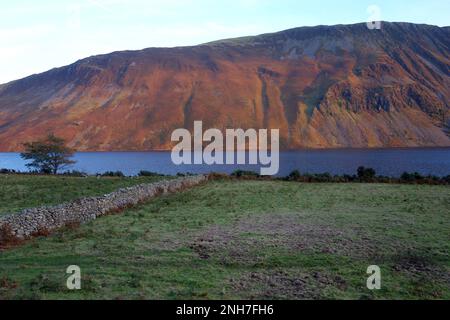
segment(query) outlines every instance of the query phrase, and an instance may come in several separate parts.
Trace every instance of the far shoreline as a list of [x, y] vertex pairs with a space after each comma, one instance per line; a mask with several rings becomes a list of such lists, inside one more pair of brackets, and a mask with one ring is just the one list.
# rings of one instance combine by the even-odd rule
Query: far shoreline
[[[344, 147], [322, 148], [309, 148], [287, 149], [282, 149], [279, 151], [285, 153], [290, 152], [321, 151], [362, 151], [366, 150], [371, 151], [394, 150], [423, 150], [450, 149], [450, 146], [418, 146], [416, 147]], [[153, 150], [109, 150], [107, 151], [103, 150], [99, 151], [91, 150], [76, 151], [76, 153], [169, 153], [173, 151], [170, 149], [155, 149]], [[24, 150], [18, 151], [4, 151], [0, 150], [0, 154], [15, 154], [22, 153]], [[234, 150], [234, 152], [240, 152], [244, 151], [248, 152], [251, 151], [247, 149], [245, 150]], [[230, 150], [225, 152], [231, 152]]]

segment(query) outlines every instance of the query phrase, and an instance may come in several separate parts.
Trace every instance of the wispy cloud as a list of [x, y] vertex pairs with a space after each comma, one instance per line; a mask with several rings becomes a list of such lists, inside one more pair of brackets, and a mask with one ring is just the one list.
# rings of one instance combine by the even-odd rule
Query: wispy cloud
[[23, 27], [9, 28], [0, 28], [0, 45], [6, 41], [13, 40], [21, 40], [24, 38], [37, 37], [47, 35], [56, 29], [56, 27], [51, 25], [36, 25], [32, 26]]

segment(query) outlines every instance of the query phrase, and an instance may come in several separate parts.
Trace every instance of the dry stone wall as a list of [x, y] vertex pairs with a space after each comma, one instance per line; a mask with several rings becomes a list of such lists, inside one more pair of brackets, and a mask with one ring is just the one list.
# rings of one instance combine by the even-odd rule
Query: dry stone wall
[[201, 176], [193, 176], [147, 184], [140, 185], [122, 189], [117, 191], [103, 196], [97, 197], [84, 198], [56, 206], [27, 209], [17, 214], [6, 215], [0, 218], [0, 232], [8, 230], [14, 238], [25, 239], [42, 232], [50, 232], [68, 225], [76, 223], [82, 224], [94, 220], [98, 217], [128, 208], [161, 195], [177, 192], [196, 186], [208, 180], [207, 176], [199, 175]]

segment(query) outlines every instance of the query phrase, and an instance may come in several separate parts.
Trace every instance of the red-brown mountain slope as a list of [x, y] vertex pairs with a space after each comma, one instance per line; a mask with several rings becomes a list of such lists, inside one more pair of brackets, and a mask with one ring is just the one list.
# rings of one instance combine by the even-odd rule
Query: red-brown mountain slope
[[261, 36], [227, 40], [191, 47], [167, 48], [152, 48], [139, 51], [119, 52], [87, 58], [70, 65], [0, 86], [0, 151], [19, 151], [22, 143], [52, 132], [67, 139], [77, 150], [151, 150], [171, 148], [170, 135], [175, 128], [192, 128], [193, 120], [204, 120], [204, 127], [227, 128], [281, 128], [281, 148], [377, 147], [450, 146], [448, 127], [450, 123], [450, 28], [402, 23], [383, 23], [381, 30], [370, 30], [363, 24], [299, 28]]

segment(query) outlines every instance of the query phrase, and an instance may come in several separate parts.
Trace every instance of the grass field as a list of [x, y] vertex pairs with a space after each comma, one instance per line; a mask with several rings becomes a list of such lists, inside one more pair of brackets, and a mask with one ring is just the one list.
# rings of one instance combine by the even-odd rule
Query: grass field
[[9, 213], [14, 213], [26, 208], [30, 208], [45, 205], [54, 205], [84, 197], [93, 196], [99, 196], [116, 190], [120, 188], [132, 186], [137, 184], [157, 181], [162, 179], [162, 177], [117, 178], [109, 177], [103, 177], [99, 178], [93, 177], [79, 178], [75, 177], [16, 175], [0, 175], [0, 216]]
[[[61, 231], [47, 238], [35, 239], [21, 247], [0, 253], [0, 298], [9, 299], [260, 299], [450, 299], [450, 188], [443, 186], [391, 185], [373, 184], [309, 184], [269, 181], [214, 181], [186, 192], [160, 198], [119, 215], [105, 217], [76, 229]], [[82, 272], [82, 291], [69, 291], [66, 287], [66, 268], [70, 265], [79, 265]], [[382, 290], [370, 291], [366, 286], [368, 265], [380, 265], [382, 276]]]

